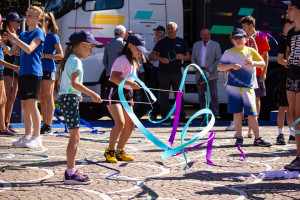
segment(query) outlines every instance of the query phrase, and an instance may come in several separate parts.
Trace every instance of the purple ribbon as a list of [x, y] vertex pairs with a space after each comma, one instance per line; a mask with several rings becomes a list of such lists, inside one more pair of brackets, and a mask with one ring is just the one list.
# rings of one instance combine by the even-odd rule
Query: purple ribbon
[[[238, 146], [238, 150], [239, 150], [243, 158], [243, 159], [240, 160], [245, 162], [244, 163], [244, 164], [239, 165], [235, 166], [226, 166], [218, 165], [214, 164], [211, 160], [212, 148], [213, 141], [215, 137], [216, 133], [213, 131], [211, 131], [209, 138], [205, 141], [197, 145], [186, 150], [184, 150], [185, 152], [198, 148], [198, 147], [203, 145], [203, 144], [207, 143], [207, 147], [206, 156], [207, 164], [210, 165], [220, 167], [241, 167], [246, 165], [246, 157], [240, 146]], [[180, 152], [174, 155], [175, 156], [182, 154], [184, 152]]]
[[183, 92], [179, 90], [176, 97], [176, 101], [175, 114], [173, 126], [172, 132], [170, 136], [169, 140], [167, 144], [167, 146], [171, 148], [173, 144], [175, 137], [178, 127], [180, 115], [181, 107], [181, 103]]
[[272, 34], [266, 33], [260, 31], [258, 32], [260, 36], [264, 37], [271, 38], [274, 40], [277, 45], [278, 45], [278, 44], [277, 40], [271, 35]]

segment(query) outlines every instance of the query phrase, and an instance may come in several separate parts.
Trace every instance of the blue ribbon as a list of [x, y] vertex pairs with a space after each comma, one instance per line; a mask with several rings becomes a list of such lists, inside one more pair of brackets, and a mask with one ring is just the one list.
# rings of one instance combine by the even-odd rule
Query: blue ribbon
[[299, 118], [294, 122], [293, 123], [290, 128], [291, 131], [296, 134], [300, 134], [300, 130], [295, 130], [294, 128], [296, 124], [300, 122], [300, 118]]
[[[189, 64], [185, 69], [183, 73], [181, 82], [179, 87], [179, 91], [183, 91], [183, 89], [185, 82], [187, 74], [189, 67], [193, 67], [197, 69], [200, 73], [204, 79], [208, 87], [208, 92], [209, 90], [209, 86], [206, 78], [204, 73], [200, 67], [196, 64]], [[148, 113], [148, 120], [153, 123], [161, 123], [165, 121], [165, 120], [170, 118], [170, 116], [174, 113], [176, 106], [176, 101], [168, 114], [165, 118], [158, 121], [152, 121], [150, 117], [152, 111], [151, 109]], [[206, 106], [204, 107], [208, 108], [209, 107], [208, 102], [207, 96], [206, 98]], [[145, 85], [146, 89], [147, 88], [144, 83], [143, 86], [144, 84], [143, 89]], [[136, 80], [138, 79], [133, 78]], [[140, 83], [139, 81], [138, 83]], [[149, 92], [149, 89], [148, 90]]]
[[[188, 121], [184, 127], [181, 134], [181, 145], [175, 148], [171, 148], [165, 144], [150, 132], [145, 127], [136, 116], [126, 100], [123, 92], [123, 88], [126, 80], [130, 77], [132, 78], [144, 88], [146, 92], [148, 92], [152, 100], [157, 101], [154, 95], [146, 85], [139, 79], [135, 75], [131, 74], [121, 81], [118, 87], [118, 92], [120, 99], [122, 105], [126, 111], [128, 115], [134, 123], [145, 136], [158, 147], [166, 151], [161, 154], [161, 158], [164, 159], [168, 158], [176, 154], [177, 152], [182, 151], [186, 162], [185, 170], [187, 167], [187, 159], [183, 148], [195, 142], [204, 136], [213, 126], [215, 122], [215, 118], [211, 111], [207, 108], [201, 110], [195, 113]], [[185, 143], [184, 142], [185, 138], [189, 125], [192, 121], [196, 117], [204, 114], [211, 114], [212, 116], [210, 121], [206, 127], [200, 132], [195, 135], [192, 139]], [[187, 74], [188, 68], [192, 66], [198, 69], [202, 75], [205, 81], [207, 82], [206, 78], [203, 72], [199, 66], [194, 64], [190, 64], [189, 66], [185, 68], [179, 90], [182, 90]], [[169, 118], [175, 109], [176, 103], [175, 103], [166, 118], [162, 120], [153, 123], [160, 123]]]

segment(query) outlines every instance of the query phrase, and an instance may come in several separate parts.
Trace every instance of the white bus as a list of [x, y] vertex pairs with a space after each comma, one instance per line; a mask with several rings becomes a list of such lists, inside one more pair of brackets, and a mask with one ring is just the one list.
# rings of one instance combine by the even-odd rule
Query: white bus
[[[182, 0], [96, 0], [92, 1], [76, 0], [48, 0], [45, 5], [46, 12], [52, 12], [55, 14], [60, 31], [59, 35], [64, 50], [65, 44], [68, 40], [69, 36], [76, 30], [85, 30], [89, 31], [94, 35], [96, 40], [105, 44], [114, 38], [114, 28], [118, 25], [124, 25], [127, 29], [139, 34], [143, 35], [146, 41], [146, 48], [150, 50], [153, 42], [154, 34], [153, 29], [160, 25], [165, 27], [169, 21], [173, 21], [177, 23], [179, 28], [178, 36], [183, 38], [183, 15]], [[104, 48], [94, 50], [93, 55], [83, 61], [84, 71], [84, 84], [94, 91], [100, 94], [100, 77], [103, 71], [104, 67], [102, 63]], [[97, 104], [93, 103], [90, 97], [83, 95], [83, 102], [80, 107], [82, 118], [91, 120], [95, 120], [103, 116], [108, 114], [106, 108], [101, 104]], [[144, 113], [144, 106], [135, 105], [135, 109], [141, 117]]]

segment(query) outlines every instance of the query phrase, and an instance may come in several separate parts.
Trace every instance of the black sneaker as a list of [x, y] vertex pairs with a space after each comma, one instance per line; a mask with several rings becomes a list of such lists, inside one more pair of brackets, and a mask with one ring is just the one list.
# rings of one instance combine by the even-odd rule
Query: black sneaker
[[12, 132], [7, 128], [4, 130], [0, 130], [0, 136], [15, 136], [16, 134]]
[[41, 129], [41, 134], [44, 135], [53, 135], [52, 131], [51, 126], [50, 126], [46, 124], [45, 123]]
[[44, 135], [53, 135], [52, 131], [51, 126], [47, 125], [44, 126], [46, 126], [45, 129]]
[[289, 138], [288, 143], [291, 144], [296, 144], [295, 136], [290, 135]]
[[236, 148], [238, 146], [243, 146], [243, 137], [236, 137], [236, 142], [235, 144]]
[[284, 167], [286, 170], [295, 171], [300, 171], [300, 156], [298, 156], [289, 164], [284, 166]]
[[76, 171], [73, 175], [69, 176], [67, 173], [67, 171], [65, 171], [64, 178], [64, 180], [63, 178], [65, 184], [72, 185], [84, 185], [89, 184], [91, 183], [91, 179], [86, 175], [85, 175], [78, 171]]
[[283, 134], [279, 134], [276, 141], [276, 145], [286, 145], [286, 142]]
[[40, 134], [45, 134], [45, 127], [46, 127], [44, 123], [40, 130]]
[[271, 143], [266, 141], [263, 137], [261, 137], [259, 138], [254, 140], [254, 144], [252, 145], [256, 146], [267, 147], [269, 147], [273, 145]]

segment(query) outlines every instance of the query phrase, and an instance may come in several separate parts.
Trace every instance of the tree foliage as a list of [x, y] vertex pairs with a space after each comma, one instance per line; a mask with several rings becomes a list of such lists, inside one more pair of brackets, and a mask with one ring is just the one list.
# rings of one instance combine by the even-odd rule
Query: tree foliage
[[[0, 3], [0, 13], [2, 16], [6, 16], [9, 12], [16, 12], [21, 16], [25, 16], [26, 11], [28, 7], [29, 0], [1, 0]], [[45, 5], [46, 0], [31, 0], [30, 3], [30, 5], [43, 6]]]

